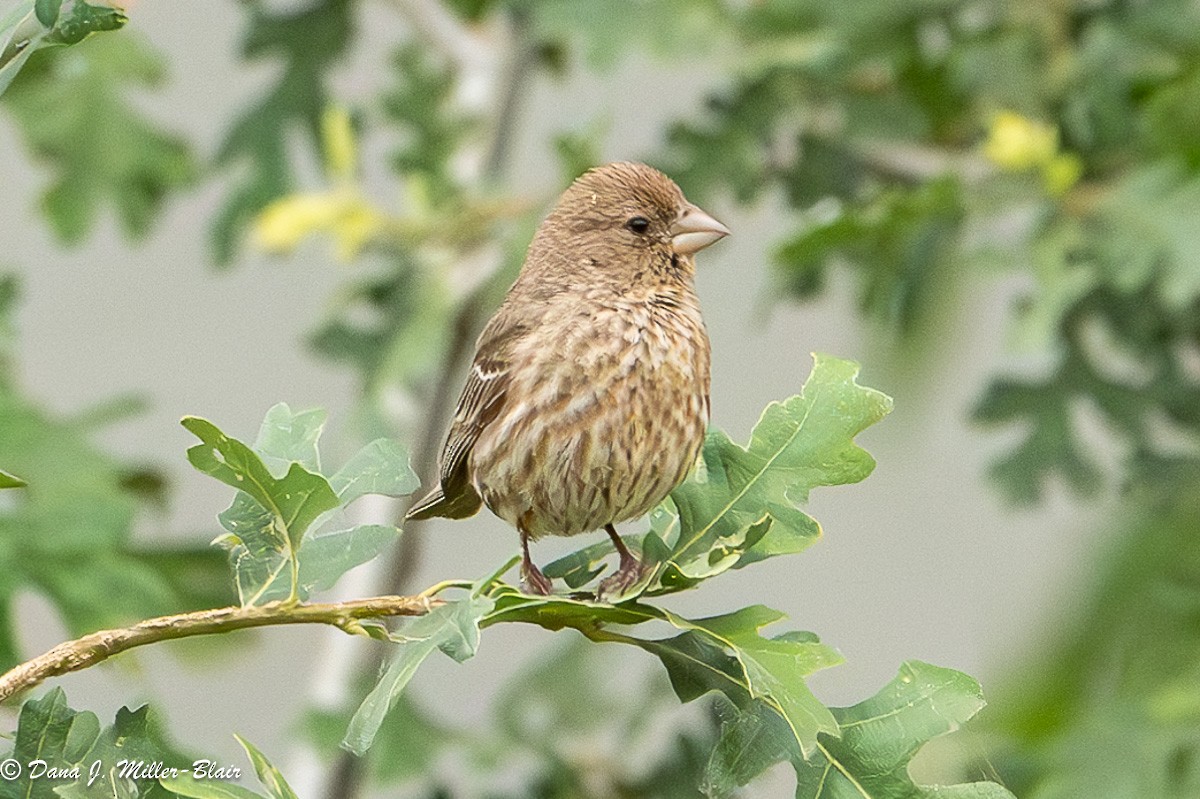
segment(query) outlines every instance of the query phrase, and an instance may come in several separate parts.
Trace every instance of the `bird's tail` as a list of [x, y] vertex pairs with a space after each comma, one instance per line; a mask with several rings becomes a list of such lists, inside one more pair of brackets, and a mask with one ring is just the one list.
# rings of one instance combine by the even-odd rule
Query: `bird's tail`
[[449, 496], [445, 492], [443, 486], [439, 484], [423, 498], [411, 507], [405, 515], [405, 520], [421, 520], [437, 517], [456, 519], [466, 518], [478, 512], [483, 504], [481, 498], [471, 485], [466, 484]]

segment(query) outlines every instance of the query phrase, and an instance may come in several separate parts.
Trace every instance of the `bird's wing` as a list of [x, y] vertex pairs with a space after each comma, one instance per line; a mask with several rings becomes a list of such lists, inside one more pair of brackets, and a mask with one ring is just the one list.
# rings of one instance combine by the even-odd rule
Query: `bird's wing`
[[481, 501], [471, 484], [467, 467], [471, 451], [483, 430], [498, 417], [506, 402], [513, 345], [526, 331], [527, 327], [498, 315], [492, 319], [481, 335], [472, 365], [439, 460], [439, 485], [409, 511], [408, 518], [427, 518], [432, 516], [465, 517], [478, 511]]

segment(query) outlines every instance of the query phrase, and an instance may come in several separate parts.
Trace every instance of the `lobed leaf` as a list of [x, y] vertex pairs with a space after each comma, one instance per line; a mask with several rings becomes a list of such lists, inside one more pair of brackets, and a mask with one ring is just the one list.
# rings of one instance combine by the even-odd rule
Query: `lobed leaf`
[[369, 443], [347, 461], [330, 479], [330, 484], [344, 506], [365, 494], [377, 494], [389, 496], [403, 496], [411, 493], [419, 487], [420, 481], [410, 465], [407, 449], [394, 439], [382, 438]]
[[[110, 203], [128, 235], [142, 236], [161, 210], [168, 193], [192, 182], [196, 170], [185, 141], [161, 129], [130, 105], [125, 95], [127, 86], [159, 83], [163, 75], [159, 56], [137, 40], [126, 36], [96, 38], [79, 47], [45, 53], [31, 62], [2, 98], [29, 149], [53, 170], [53, 179], [41, 196], [41, 207], [61, 241], [77, 244], [92, 227], [104, 206]], [[57, 28], [70, 33], [65, 39], [82, 38], [95, 21], [71, 23], [87, 4], [74, 2], [72, 14], [60, 20]]]
[[838, 726], [829, 710], [814, 697], [805, 684], [804, 678], [819, 670], [840, 664], [843, 660], [840, 654], [820, 642], [816, 636], [808, 633], [791, 633], [765, 639], [759, 629], [786, 617], [781, 613], [757, 604], [725, 615], [690, 622], [668, 613], [668, 619], [679, 628], [693, 628], [725, 646], [739, 661], [751, 697], [768, 705], [784, 719], [793, 736], [805, 754], [811, 753], [819, 733], [838, 734]]
[[[82, 761], [100, 734], [101, 728], [98, 718], [91, 712], [78, 712], [68, 707], [65, 695], [61, 688], [54, 688], [41, 698], [28, 701], [23, 705], [19, 717], [12, 758], [23, 765], [36, 760], [45, 760], [48, 766], [57, 769], [69, 769]], [[27, 767], [14, 779], [0, 780], [0, 799], [56, 799], [55, 786], [67, 784], [70, 780], [52, 779], [48, 777], [34, 778]]]
[[[0, 798], [9, 799], [108, 799], [115, 797], [167, 798], [166, 792], [150, 779], [119, 774], [122, 761], [162, 763], [165, 768], [187, 768], [188, 760], [165, 741], [161, 730], [145, 706], [137, 710], [119, 709], [113, 724], [103, 730], [95, 714], [71, 709], [61, 688], [55, 688], [40, 698], [27, 701], [22, 707], [11, 757], [24, 766], [21, 774], [12, 780], [0, 780]], [[36, 777], [28, 764], [40, 759], [52, 771]], [[68, 776], [71, 770], [78, 771], [79, 777]]]
[[976, 714], [985, 704], [977, 681], [960, 672], [910, 660], [901, 666], [898, 676], [873, 697], [851, 707], [833, 710], [841, 733], [839, 738], [821, 734], [817, 753], [806, 760], [793, 760], [797, 775], [796, 799], [830, 799], [841, 796], [926, 798], [953, 796], [957, 799], [1011, 799], [1012, 794], [996, 783], [973, 783], [945, 788], [915, 785], [908, 773], [908, 764], [919, 749], [931, 739], [954, 730]]
[[[180, 423], [203, 442], [187, 450], [188, 458], [195, 468], [245, 493], [270, 514], [275, 534], [294, 550], [298, 550], [306, 530], [322, 514], [338, 506], [338, 498], [324, 477], [309, 471], [298, 463], [292, 463], [283, 478], [275, 478], [257, 454], [243, 443], [226, 435], [209, 421], [196, 417], [185, 417]], [[239, 520], [246, 517], [244, 513], [239, 513]]]
[[188, 450], [189, 460], [201, 471], [239, 489], [230, 507], [217, 516], [228, 534], [215, 541], [226, 548], [243, 605], [288, 599], [306, 600], [313, 591], [329, 589], [345, 571], [375, 558], [399, 533], [393, 526], [359, 525], [314, 534], [313, 526], [331, 527], [341, 516], [331, 512], [368, 493], [406, 494], [418, 485], [403, 447], [387, 439], [374, 440], [355, 455], [329, 480], [316, 472], [320, 463], [318, 441], [326, 418], [324, 410], [294, 412], [282, 402], [267, 412], [253, 448], [229, 437], [205, 420], [189, 417], [182, 423], [204, 442]]
[[[688, 702], [715, 691], [725, 695], [737, 708], [761, 701], [782, 718], [797, 747], [809, 753], [815, 747], [818, 734], [838, 732], [833, 716], [809, 691], [803, 679], [818, 670], [839, 664], [842, 657], [811, 634], [801, 632], [765, 639], [758, 630], [785, 617], [781, 613], [759, 605], [721, 616], [692, 620], [655, 606], [633, 602], [611, 605], [559, 597], [530, 597], [505, 586], [496, 586], [489, 594], [496, 602], [495, 610], [482, 621], [484, 627], [501, 622], [522, 622], [536, 624], [552, 631], [572, 627], [593, 640], [630, 644], [657, 656], [666, 668], [674, 690], [681, 701]], [[612, 626], [633, 626], [655, 621], [667, 623], [682, 633], [670, 638], [644, 638], [613, 631]]]
[[813, 487], [854, 483], [866, 478], [876, 465], [869, 454], [854, 443], [854, 436], [889, 413], [893, 404], [888, 396], [857, 384], [858, 364], [822, 355], [814, 355], [814, 367], [799, 396], [769, 405], [753, 430], [748, 447], [737, 446], [721, 431], [710, 432], [699, 469], [670, 495], [678, 518], [652, 534], [665, 544], [670, 552], [659, 566], [661, 591], [685, 586], [730, 568], [738, 568], [774, 555], [801, 551], [821, 535], [818, 523], [799, 509]]
[[[197, 469], [239, 490], [232, 505], [217, 517], [230, 534], [217, 540], [228, 549], [240, 598], [243, 604], [251, 605], [279, 599], [299, 599], [301, 590], [298, 555], [307, 530], [319, 516], [339, 506], [338, 498], [323, 476], [310, 472], [298, 463], [291, 462], [282, 478], [275, 478], [257, 453], [243, 443], [226, 435], [210, 422], [196, 417], [185, 417], [181, 424], [204, 442], [187, 450], [188, 459]], [[260, 437], [282, 451], [295, 451], [300, 445], [287, 446], [277, 424], [288, 411], [276, 406], [274, 417], [270, 414]], [[290, 428], [298, 441], [303, 441], [310, 432], [306, 423]]]
[[321, 469], [318, 442], [327, 418], [326, 412], [320, 408], [294, 413], [287, 404], [281, 402], [270, 408], [264, 418], [252, 449], [259, 455], [272, 474], [282, 478], [294, 462], [312, 472], [319, 473]]
[[448, 656], [460, 662], [473, 656], [478, 645], [481, 620], [494, 608], [494, 602], [491, 598], [473, 596], [462, 600], [448, 603], [407, 624], [400, 635], [404, 643], [395, 653], [376, 686], [368, 695], [352, 718], [342, 744], [346, 749], [360, 756], [369, 749], [385, 718], [422, 662], [438, 648]]

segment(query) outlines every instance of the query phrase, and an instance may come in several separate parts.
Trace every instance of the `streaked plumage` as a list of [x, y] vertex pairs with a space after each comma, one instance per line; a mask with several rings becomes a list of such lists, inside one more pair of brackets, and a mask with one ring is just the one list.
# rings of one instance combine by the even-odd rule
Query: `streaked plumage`
[[527, 539], [607, 529], [622, 553], [621, 569], [601, 584], [601, 593], [622, 589], [638, 579], [638, 565], [616, 537], [611, 525], [645, 514], [683, 480], [699, 454], [709, 414], [710, 350], [693, 283], [693, 253], [729, 233], [721, 224], [686, 201], [677, 186], [663, 174], [642, 164], [616, 163], [589, 171], [569, 187], [533, 238], [522, 272], [477, 342], [477, 352], [440, 459], [439, 485], [409, 512], [409, 518], [470, 516], [483, 504], [520, 530], [525, 553], [523, 572], [528, 589], [546, 593], [550, 583], [528, 559]]

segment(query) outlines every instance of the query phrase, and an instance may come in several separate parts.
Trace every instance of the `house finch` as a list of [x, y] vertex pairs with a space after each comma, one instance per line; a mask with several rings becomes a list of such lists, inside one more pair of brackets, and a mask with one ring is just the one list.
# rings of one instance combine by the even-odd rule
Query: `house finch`
[[535, 235], [518, 278], [478, 340], [473, 364], [440, 458], [439, 484], [407, 513], [409, 519], [468, 517], [483, 505], [518, 529], [522, 546], [522, 577], [526, 592], [548, 595], [552, 583], [530, 560], [529, 540], [548, 535], [570, 536], [604, 527], [621, 557], [618, 570], [599, 584], [598, 596], [624, 591], [638, 581], [642, 567], [616, 533], [613, 525], [646, 514], [686, 477], [701, 449], [709, 416], [710, 348], [694, 287], [694, 254], [729, 234], [726, 227], [687, 200], [675, 183], [659, 171], [638, 163], [614, 163], [586, 172], [567, 189]]

